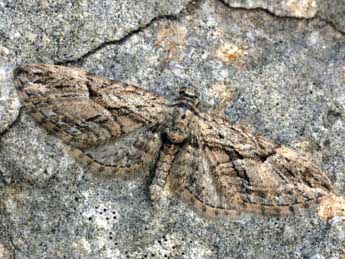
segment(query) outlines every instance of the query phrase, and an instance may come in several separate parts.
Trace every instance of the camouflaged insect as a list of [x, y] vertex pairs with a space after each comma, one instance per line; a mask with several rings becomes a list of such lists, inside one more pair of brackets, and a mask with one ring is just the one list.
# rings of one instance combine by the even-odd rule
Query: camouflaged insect
[[244, 212], [265, 215], [289, 215], [318, 202], [319, 198], [333, 191], [330, 182], [326, 175], [299, 153], [287, 147], [275, 144], [264, 138], [250, 133], [247, 129], [231, 123], [221, 117], [201, 112], [198, 108], [198, 98], [194, 89], [182, 88], [179, 97], [173, 102], [137, 87], [99, 77], [73, 68], [42, 64], [19, 66], [15, 72], [15, 81], [21, 101], [30, 110], [33, 117], [45, 128], [62, 139], [69, 149], [71, 155], [85, 167], [94, 171], [125, 174], [150, 168], [153, 176], [149, 189], [150, 200], [157, 201], [163, 195], [174, 194], [209, 215], [219, 215], [236, 216]]

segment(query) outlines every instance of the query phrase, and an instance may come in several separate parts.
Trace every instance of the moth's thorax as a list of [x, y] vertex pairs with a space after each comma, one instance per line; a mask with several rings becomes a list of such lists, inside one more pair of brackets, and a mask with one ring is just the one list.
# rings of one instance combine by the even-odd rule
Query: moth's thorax
[[179, 96], [176, 100], [177, 103], [183, 104], [195, 107], [196, 106], [198, 105], [199, 101], [199, 95], [196, 89], [194, 88], [189, 88], [183, 87], [179, 89]]
[[189, 124], [194, 114], [194, 113], [190, 106], [183, 103], [178, 103], [175, 107], [172, 119], [172, 122], [170, 126], [165, 130], [165, 134], [168, 140], [173, 143], [181, 143], [185, 141], [189, 136], [190, 132], [189, 127], [190, 129]]

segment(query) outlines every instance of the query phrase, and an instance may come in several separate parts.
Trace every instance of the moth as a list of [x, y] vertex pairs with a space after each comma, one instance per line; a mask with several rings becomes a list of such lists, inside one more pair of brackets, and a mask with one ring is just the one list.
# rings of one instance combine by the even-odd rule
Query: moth
[[180, 88], [178, 97], [173, 101], [169, 101], [163, 97], [134, 86], [93, 75], [75, 68], [43, 64], [34, 65], [23, 65], [16, 68], [14, 75], [17, 90], [22, 103], [30, 112], [33, 118], [49, 132], [61, 138], [74, 158], [83, 166], [93, 171], [127, 175], [147, 167], [152, 173], [152, 181], [149, 187], [149, 198], [153, 201], [157, 201], [164, 195], [172, 194], [189, 203], [202, 212], [212, 216], [223, 215], [233, 217], [246, 213], [277, 216], [290, 215], [318, 203], [320, 197], [332, 192], [332, 186], [326, 174], [319, 169], [303, 155], [288, 147], [276, 144], [263, 137], [255, 135], [242, 126], [231, 123], [221, 116], [201, 111], [198, 107], [200, 101], [194, 88]]

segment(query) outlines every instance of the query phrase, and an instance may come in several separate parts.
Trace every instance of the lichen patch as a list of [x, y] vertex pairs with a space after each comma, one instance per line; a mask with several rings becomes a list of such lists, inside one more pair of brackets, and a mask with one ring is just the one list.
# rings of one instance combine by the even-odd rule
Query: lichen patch
[[287, 4], [289, 12], [290, 12], [292, 16], [304, 18], [313, 18], [317, 11], [317, 5], [315, 0], [289, 0]]
[[241, 45], [235, 44], [231, 42], [222, 42], [218, 47], [215, 54], [216, 58], [217, 58], [223, 61], [224, 63], [232, 65], [237, 69], [241, 69], [245, 67], [245, 61], [246, 57], [248, 54], [248, 47], [245, 45]]
[[173, 61], [178, 61], [182, 60], [185, 47], [186, 38], [187, 34], [187, 28], [179, 24], [170, 22], [168, 23], [164, 23], [160, 26], [155, 44], [156, 48], [162, 48], [164, 52], [164, 58], [165, 62], [175, 60]]
[[224, 112], [224, 111], [231, 102], [233, 100], [235, 93], [235, 89], [231, 87], [228, 83], [216, 83], [209, 88], [208, 91], [209, 96], [216, 99], [216, 102], [214, 110], [216, 113], [220, 113]]
[[318, 213], [319, 213], [320, 218], [324, 220], [324, 221], [328, 221], [335, 217], [345, 217], [345, 198], [340, 196], [332, 195], [328, 195], [321, 199], [320, 205]]
[[3, 244], [0, 243], [0, 258], [5, 259], [9, 259], [13, 256], [11, 256], [12, 253], [8, 247]]

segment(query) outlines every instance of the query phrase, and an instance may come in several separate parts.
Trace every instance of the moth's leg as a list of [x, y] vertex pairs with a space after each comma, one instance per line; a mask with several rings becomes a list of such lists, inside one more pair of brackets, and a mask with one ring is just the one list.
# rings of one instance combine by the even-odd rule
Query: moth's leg
[[160, 151], [158, 160], [156, 164], [154, 176], [151, 184], [149, 188], [149, 193], [151, 201], [155, 201], [159, 200], [164, 188], [169, 173], [171, 168], [172, 163], [178, 150], [177, 146], [173, 144], [163, 144], [161, 151]]

